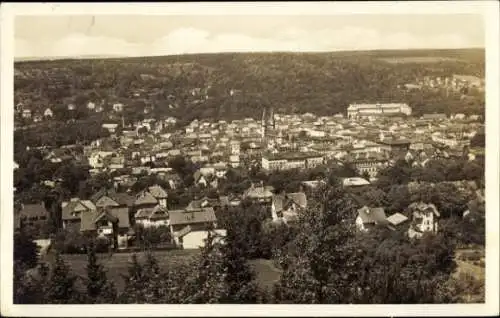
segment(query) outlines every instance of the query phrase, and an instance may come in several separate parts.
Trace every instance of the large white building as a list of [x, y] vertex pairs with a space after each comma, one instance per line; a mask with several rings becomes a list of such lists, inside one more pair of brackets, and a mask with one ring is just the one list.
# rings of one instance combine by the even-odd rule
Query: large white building
[[262, 168], [269, 171], [272, 170], [277, 170], [302, 169], [311, 168], [315, 167], [324, 163], [324, 158], [322, 154], [318, 153], [306, 153], [299, 152], [295, 153], [288, 153], [266, 154], [262, 156]]
[[347, 116], [351, 119], [361, 117], [377, 116], [398, 115], [398, 114], [411, 115], [412, 109], [405, 103], [392, 103], [382, 104], [379, 103], [375, 104], [350, 104], [347, 110]]

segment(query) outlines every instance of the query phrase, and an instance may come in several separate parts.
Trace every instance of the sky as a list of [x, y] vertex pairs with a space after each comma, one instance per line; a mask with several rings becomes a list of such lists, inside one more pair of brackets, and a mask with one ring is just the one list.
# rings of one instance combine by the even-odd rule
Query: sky
[[14, 51], [15, 58], [27, 58], [75, 57], [88, 55], [99, 56], [144, 56], [218, 52], [291, 51], [311, 52], [355, 50], [436, 48], [485, 48], [484, 20], [480, 14], [398, 15], [393, 14], [377, 15], [350, 14], [348, 15], [282, 15], [212, 16], [195, 15], [185, 16], [108, 15], [16, 16], [14, 23], [15, 46]]

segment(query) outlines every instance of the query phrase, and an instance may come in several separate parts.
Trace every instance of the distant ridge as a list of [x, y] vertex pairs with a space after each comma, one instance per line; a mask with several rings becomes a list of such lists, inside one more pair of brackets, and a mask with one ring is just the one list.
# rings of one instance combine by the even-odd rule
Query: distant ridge
[[259, 55], [266, 54], [286, 54], [299, 55], [303, 54], [320, 55], [324, 54], [345, 55], [376, 55], [380, 57], [382, 55], [392, 55], [396, 53], [405, 55], [410, 54], [439, 54], [457, 52], [476, 52], [485, 51], [485, 48], [461, 48], [439, 49], [385, 49], [363, 50], [356, 51], [352, 50], [326, 51], [317, 52], [311, 51], [266, 51], [244, 52], [217, 52], [176, 54], [154, 55], [137, 56], [117, 55], [85, 55], [69, 57], [62, 56], [50, 57], [22, 57], [14, 58], [14, 62], [45, 61], [68, 60], [79, 60], [102, 59], [129, 59], [152, 58], [183, 56], [198, 56], [221, 55], [227, 55], [242, 54], [246, 55], [255, 54]]
[[82, 56], [64, 57], [66, 56], [44, 57], [18, 57], [14, 58], [14, 62], [35, 61], [43, 61], [64, 60], [69, 60], [102, 59], [123, 58], [129, 58], [129, 56], [121, 55], [80, 55]]

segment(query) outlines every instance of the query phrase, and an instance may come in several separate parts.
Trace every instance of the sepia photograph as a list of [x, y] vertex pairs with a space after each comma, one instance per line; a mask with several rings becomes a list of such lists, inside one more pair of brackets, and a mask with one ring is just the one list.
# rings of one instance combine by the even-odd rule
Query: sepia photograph
[[[201, 309], [164, 309], [159, 315], [321, 315], [384, 314], [367, 305], [405, 305], [413, 316], [433, 312], [422, 305], [449, 305], [438, 310], [448, 315], [498, 314], [498, 104], [498, 3], [492, 1], [405, 3], [254, 3], [2, 4], [2, 153], [2, 242], [2, 316], [35, 315], [96, 315], [117, 314], [122, 305], [159, 305], [212, 304]], [[25, 305], [58, 305], [38, 310]], [[385, 315], [396, 313], [388, 306]]]

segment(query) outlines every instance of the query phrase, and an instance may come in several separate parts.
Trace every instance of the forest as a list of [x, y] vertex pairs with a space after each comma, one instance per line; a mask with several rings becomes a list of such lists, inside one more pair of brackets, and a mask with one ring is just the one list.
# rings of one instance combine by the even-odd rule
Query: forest
[[[363, 102], [406, 102], [412, 107], [415, 115], [438, 112], [447, 113], [484, 114], [484, 93], [475, 92], [466, 99], [459, 93], [448, 94], [438, 90], [423, 90], [408, 91], [397, 87], [426, 76], [451, 76], [455, 74], [473, 75], [484, 78], [484, 50], [446, 50], [410, 51], [339, 52], [331, 53], [269, 53], [209, 54], [120, 59], [59, 60], [53, 61], [16, 63], [15, 92], [16, 104], [20, 102], [41, 111], [46, 107], [56, 108], [68, 103], [73, 103], [84, 113], [87, 100], [102, 104], [105, 110], [109, 110], [113, 102], [122, 102], [128, 108], [127, 115], [131, 119], [144, 116], [143, 109], [151, 108], [150, 116], [173, 116], [185, 123], [197, 118], [207, 118], [231, 120], [258, 116], [255, 110], [272, 105], [276, 112], [291, 113], [313, 113], [319, 115], [331, 115], [344, 112], [350, 103]], [[383, 59], [413, 57], [437, 58], [434, 62], [419, 62], [390, 63]]]

